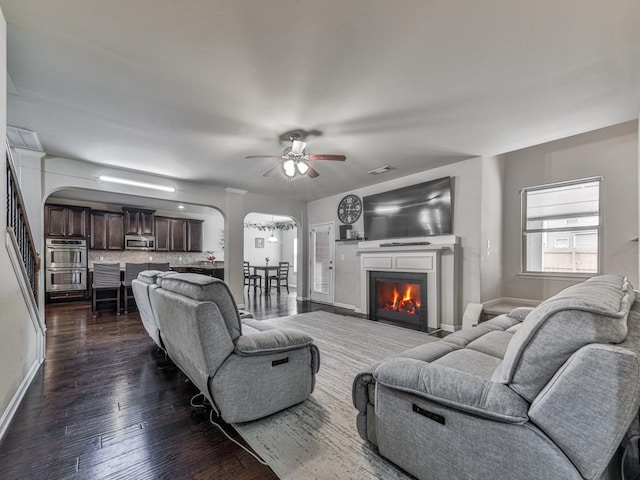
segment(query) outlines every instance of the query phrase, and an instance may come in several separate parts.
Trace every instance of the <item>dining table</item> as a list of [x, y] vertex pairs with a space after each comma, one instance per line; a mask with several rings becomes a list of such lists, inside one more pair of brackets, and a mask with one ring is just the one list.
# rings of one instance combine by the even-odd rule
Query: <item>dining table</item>
[[264, 272], [264, 286], [265, 284], [264, 293], [269, 295], [270, 289], [269, 280], [270, 272], [277, 272], [278, 269], [278, 265], [250, 265], [250, 268], [254, 269], [256, 273], [260, 271]]

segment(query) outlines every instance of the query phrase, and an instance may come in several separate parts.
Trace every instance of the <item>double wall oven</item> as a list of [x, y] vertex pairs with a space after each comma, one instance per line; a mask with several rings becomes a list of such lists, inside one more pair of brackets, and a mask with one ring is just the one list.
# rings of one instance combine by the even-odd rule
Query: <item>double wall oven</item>
[[46, 239], [46, 259], [45, 263], [46, 273], [46, 283], [45, 281], [46, 292], [53, 292], [79, 290], [86, 290], [87, 286], [87, 249], [86, 240], [76, 239]]

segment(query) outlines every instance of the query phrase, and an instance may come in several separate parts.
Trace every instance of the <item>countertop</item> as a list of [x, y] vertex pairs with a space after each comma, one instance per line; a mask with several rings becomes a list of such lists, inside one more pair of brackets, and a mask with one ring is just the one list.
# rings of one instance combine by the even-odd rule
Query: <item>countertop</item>
[[[190, 269], [195, 268], [203, 270], [224, 270], [224, 264], [220, 263], [214, 263], [207, 261], [199, 262], [185, 264], [170, 264], [170, 269], [175, 270], [182, 268]], [[89, 267], [88, 269], [91, 273], [93, 271], [93, 267]], [[125, 270], [124, 266], [121, 266], [121, 271]]]
[[202, 261], [204, 262], [199, 262], [187, 264], [170, 264], [170, 269], [191, 268], [203, 269], [210, 270], [224, 270], [224, 264], [216, 264], [206, 261]]

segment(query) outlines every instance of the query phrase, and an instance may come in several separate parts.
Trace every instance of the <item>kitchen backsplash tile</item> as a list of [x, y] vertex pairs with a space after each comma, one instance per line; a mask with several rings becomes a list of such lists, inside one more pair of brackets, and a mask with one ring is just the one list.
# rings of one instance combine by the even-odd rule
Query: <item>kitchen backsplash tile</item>
[[133, 250], [107, 251], [99, 250], [95, 251], [89, 250], [88, 261], [88, 267], [92, 268], [94, 263], [113, 263], [118, 262], [124, 269], [125, 263], [140, 263], [149, 262], [160, 263], [169, 262], [171, 266], [183, 264], [192, 264], [208, 259], [209, 254], [205, 252], [196, 253], [186, 252], [167, 252], [145, 251]]

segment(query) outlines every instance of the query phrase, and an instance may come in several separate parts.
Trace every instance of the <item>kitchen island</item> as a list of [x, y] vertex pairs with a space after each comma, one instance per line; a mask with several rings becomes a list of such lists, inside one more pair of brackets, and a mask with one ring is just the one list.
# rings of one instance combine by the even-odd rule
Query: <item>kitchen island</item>
[[181, 273], [196, 273], [206, 275], [224, 280], [224, 264], [221, 262], [202, 261], [186, 264], [171, 264], [170, 266], [171, 270]]

